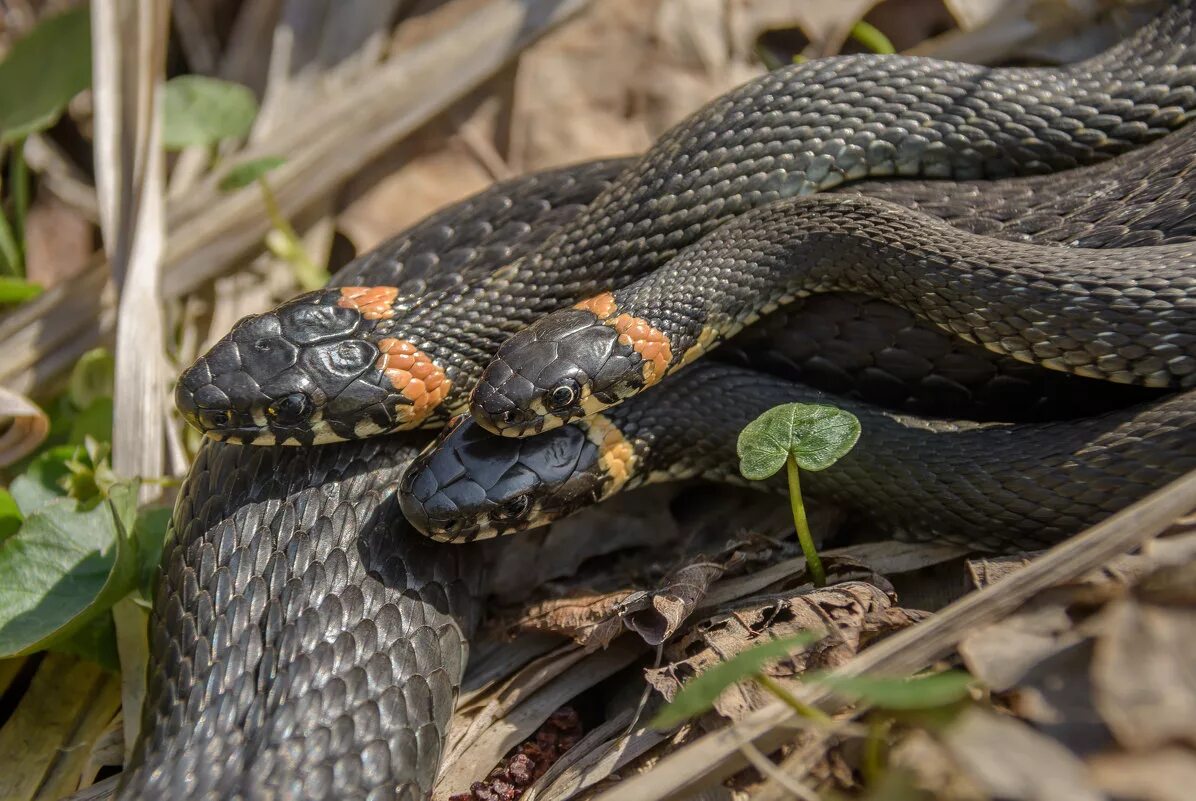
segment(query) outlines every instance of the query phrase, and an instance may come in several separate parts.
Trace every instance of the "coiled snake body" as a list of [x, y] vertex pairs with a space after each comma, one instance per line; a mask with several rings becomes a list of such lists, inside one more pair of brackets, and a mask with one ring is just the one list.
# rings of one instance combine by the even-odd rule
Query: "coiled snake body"
[[[122, 783], [121, 797], [260, 798], [421, 798], [430, 791], [477, 604], [478, 566], [470, 550], [428, 543], [399, 522], [395, 494], [399, 476], [424, 437], [371, 437], [320, 448], [247, 448], [207, 442], [183, 489], [165, 551], [151, 623], [151, 681], [137, 758]], [[496, 188], [419, 226], [338, 275], [340, 287], [395, 287], [379, 316], [388, 310], [462, 394], [507, 333], [565, 302], [583, 298], [620, 275], [628, 279], [743, 208], [718, 196], [730, 186], [747, 206], [834, 181], [819, 176], [859, 177], [862, 160], [828, 163], [823, 147], [865, 159], [886, 154], [892, 172], [956, 177], [1027, 173], [1103, 159], [1178, 127], [1195, 109], [1191, 7], [1184, 2], [1126, 44], [1076, 69], [1007, 72], [912, 61], [908, 71], [862, 56], [768, 77], [706, 110], [701, 131], [668, 136], [646, 161], [547, 174]], [[303, 425], [265, 418], [268, 406], [314, 387], [281, 383], [270, 397], [268, 380], [343, 366], [355, 356], [333, 325], [317, 337], [324, 307], [310, 305], [241, 326], [182, 387], [182, 410], [209, 429], [219, 402], [240, 403], [229, 365], [238, 359], [254, 383], [249, 401], [225, 410], [241, 432], [276, 428], [275, 442], [302, 438]], [[883, 117], [911, 135], [889, 149], [857, 139], [884, 126]], [[786, 133], [758, 143], [740, 136], [746, 121]], [[788, 135], [804, 125], [817, 148], [787, 153]], [[793, 95], [792, 80], [825, 77], [832, 103], [817, 88]], [[255, 344], [267, 341], [291, 347], [280, 360], [253, 356]], [[884, 89], [885, 102], [858, 101], [853, 81]], [[1111, 247], [1138, 235], [1131, 229], [1120, 238], [1097, 226], [1095, 236]], [[583, 280], [569, 277], [595, 254], [603, 265]], [[858, 107], [868, 113], [850, 133], [835, 133]], [[801, 102], [802, 123], [784, 117], [785, 105]], [[378, 401], [364, 392], [346, 414]], [[1110, 161], [1106, 181], [1130, 169]], [[944, 184], [938, 194], [947, 206], [955, 185]], [[912, 116], [899, 114], [908, 87]], [[307, 319], [298, 342], [290, 325]], [[996, 184], [981, 191], [996, 198], [1004, 190]], [[738, 169], [718, 160], [733, 152]], [[449, 410], [430, 405], [428, 420]], [[659, 167], [661, 152], [677, 158]]]

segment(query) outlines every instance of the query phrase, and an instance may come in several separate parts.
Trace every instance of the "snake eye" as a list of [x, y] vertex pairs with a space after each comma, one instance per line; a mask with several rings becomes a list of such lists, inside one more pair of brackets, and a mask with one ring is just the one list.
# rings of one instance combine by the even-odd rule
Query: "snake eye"
[[219, 411], [206, 412], [207, 421], [212, 427], [219, 428], [226, 427], [229, 423], [231, 418], [227, 412]]
[[266, 414], [273, 423], [286, 426], [294, 425], [305, 419], [310, 409], [311, 404], [306, 395], [299, 393], [292, 393], [280, 399], [266, 408]]
[[264, 352], [270, 351], [272, 347], [272, 342], [266, 338], [260, 338], [254, 342], [254, 346], [257, 351]]
[[545, 404], [548, 410], [556, 412], [564, 410], [573, 404], [579, 395], [580, 389], [576, 381], [567, 378], [552, 388], [546, 397]]
[[509, 500], [492, 510], [491, 517], [496, 520], [507, 522], [516, 522], [523, 519], [530, 509], [531, 503], [529, 496], [524, 493]]

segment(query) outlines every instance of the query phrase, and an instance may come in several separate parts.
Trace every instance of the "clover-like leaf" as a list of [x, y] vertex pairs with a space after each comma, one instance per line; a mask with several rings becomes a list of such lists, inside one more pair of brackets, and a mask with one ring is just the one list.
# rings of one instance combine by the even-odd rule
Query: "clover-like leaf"
[[773, 640], [745, 650], [729, 660], [710, 668], [686, 683], [673, 700], [656, 715], [651, 724], [654, 728], [665, 730], [703, 713], [712, 707], [719, 695], [730, 686], [758, 674], [767, 663], [781, 659], [794, 651], [818, 640], [819, 636], [812, 632], [804, 632], [795, 636]]
[[42, 21], [25, 37], [14, 44], [0, 65], [0, 143], [10, 143], [52, 126], [57, 120], [68, 102], [91, 84], [91, 48], [89, 11], [85, 4]]
[[789, 456], [793, 456], [798, 467], [806, 470], [819, 471], [828, 468], [849, 451], [859, 439], [861, 428], [858, 419], [850, 412], [826, 405], [792, 403], [771, 408], [747, 425], [740, 434], [737, 445], [741, 475], [750, 480], [764, 480], [779, 471]]
[[197, 75], [182, 75], [167, 81], [164, 87], [162, 140], [166, 149], [181, 149], [188, 146], [211, 146], [222, 140], [240, 138], [248, 134], [258, 111], [256, 99], [248, 88], [240, 84]]
[[837, 676], [827, 673], [807, 680], [823, 683], [839, 694], [865, 701], [877, 707], [889, 710], [925, 710], [946, 706], [966, 698], [975, 680], [970, 674], [962, 671], [946, 671], [940, 673], [909, 678], [874, 676]]
[[223, 191], [234, 191], [249, 185], [286, 162], [285, 158], [278, 156], [266, 156], [241, 163], [229, 169], [219, 183], [219, 189]]

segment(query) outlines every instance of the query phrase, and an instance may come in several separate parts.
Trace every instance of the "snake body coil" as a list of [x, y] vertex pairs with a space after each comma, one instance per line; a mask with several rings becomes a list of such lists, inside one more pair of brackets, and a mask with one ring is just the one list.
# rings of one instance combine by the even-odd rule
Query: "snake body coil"
[[[1103, 160], [1157, 138], [1182, 125], [1196, 109], [1196, 2], [1183, 0], [1121, 44], [1086, 62], [1058, 69], [995, 69], [925, 59], [853, 56], [807, 62], [767, 74], [718, 99], [672, 130], [586, 209], [530, 254], [480, 278], [413, 300], [387, 286], [323, 291], [297, 299], [278, 313], [287, 347], [263, 355], [247, 349], [278, 333], [236, 331], [182, 376], [177, 393], [178, 405], [193, 423], [213, 437], [258, 444], [308, 444], [354, 438], [439, 423], [463, 408], [484, 367], [505, 338], [545, 314], [634, 281], [731, 218], [755, 208], [870, 176], [932, 177], [962, 179], [1040, 173]], [[907, 233], [917, 237], [917, 219]]]
[[[117, 796], [122, 799], [425, 799], [431, 790], [478, 609], [480, 562], [470, 551], [432, 544], [404, 523], [394, 494], [400, 475], [428, 438], [411, 433], [309, 449], [266, 449], [206, 442], [181, 489], [164, 550], [150, 625], [149, 684], [138, 747]], [[343, 269], [334, 280], [343, 285], [384, 281], [415, 293], [454, 283], [524, 253], [595, 197], [623, 165], [597, 163], [522, 178], [490, 189], [430, 218]]]
[[[803, 66], [766, 77], [710, 106], [612, 184], [623, 165], [586, 167], [514, 181], [436, 216], [341, 273], [332, 294], [318, 294], [242, 324], [182, 378], [179, 398], [183, 413], [207, 431], [236, 440], [299, 444], [354, 437], [440, 419], [457, 406], [503, 338], [548, 311], [632, 280], [732, 216], [770, 201], [870, 173], [963, 178], [1032, 173], [1098, 161], [1162, 136], [1196, 110], [1192, 4], [1184, 1], [1116, 49], [1079, 66], [1057, 70], [1001, 70], [864, 56]], [[151, 682], [136, 760], [122, 782], [121, 798], [420, 798], [428, 795], [476, 607], [478, 563], [469, 551], [425, 543], [405, 528], [380, 534], [399, 520], [395, 495], [399, 476], [421, 439], [404, 437], [366, 439], [322, 448], [262, 449], [207, 443], [182, 490], [162, 562], [151, 626]], [[436, 369], [442, 372], [443, 397], [410, 416]], [[422, 381], [423, 392], [395, 400], [396, 378]], [[1155, 212], [1179, 226], [1165, 207], [1145, 202], [1142, 221]], [[1123, 165], [1109, 171], [1113, 180], [1131, 171]]]

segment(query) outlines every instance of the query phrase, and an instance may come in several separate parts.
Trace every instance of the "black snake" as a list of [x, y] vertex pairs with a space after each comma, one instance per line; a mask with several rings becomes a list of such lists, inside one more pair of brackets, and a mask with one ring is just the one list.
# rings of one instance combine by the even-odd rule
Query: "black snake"
[[[399, 524], [395, 491], [401, 471], [427, 438], [400, 434], [316, 448], [247, 448], [208, 442], [183, 487], [163, 559], [151, 624], [150, 688], [137, 756], [122, 783], [121, 797], [262, 798], [421, 798], [431, 788], [476, 606], [478, 564], [469, 548], [433, 545]], [[426, 221], [339, 274], [337, 286], [395, 286], [392, 332], [421, 343], [420, 352], [442, 362], [457, 395], [429, 408], [425, 423], [460, 405], [471, 381], [507, 334], [543, 313], [647, 270], [651, 262], [701, 237], [725, 217], [790, 193], [861, 176], [859, 155], [888, 157], [892, 173], [960, 178], [1030, 173], [1102, 160], [1178, 127], [1196, 108], [1191, 7], [1185, 2], [1125, 44], [1079, 67], [1036, 71], [998, 71], [921, 61], [903, 62], [864, 56], [812, 64], [763, 78], [703, 112], [706, 126], [667, 136], [646, 160], [541, 175], [500, 186]], [[252, 356], [260, 339], [286, 340], [285, 314], [245, 324], [215, 351], [179, 394], [185, 414], [210, 429], [219, 403], [197, 391], [210, 384], [226, 397], [225, 422], [242, 431], [280, 429], [279, 443], [303, 426], [265, 418], [268, 407], [305, 389], [281, 382], [272, 397], [263, 383], [301, 364], [320, 370], [336, 361], [320, 360], [343, 330], [294, 344], [295, 362], [259, 370]], [[1104, 246], [1133, 243], [1138, 232], [1120, 222], [1093, 233]], [[943, 183], [935, 191], [941, 210], [977, 188]], [[553, 282], [595, 255], [601, 267], [584, 280]], [[785, 134], [754, 144], [739, 136], [744, 122]], [[1119, 160], [1094, 168], [1114, 182], [1136, 162]], [[827, 95], [785, 93], [810, 78], [825, 82]], [[1145, 200], [1142, 215], [1178, 223], [1167, 207]], [[905, 135], [896, 143], [874, 135], [889, 118]], [[737, 172], [715, 162], [730, 153], [750, 170]], [[980, 190], [999, 207], [1002, 183]], [[713, 195], [729, 186], [739, 193], [732, 204]], [[747, 113], [765, 97], [777, 102], [774, 109]], [[220, 382], [235, 366], [248, 382]], [[786, 118], [785, 103], [802, 105], [798, 119]], [[803, 136], [804, 147], [785, 151], [789, 136]], [[378, 402], [363, 391], [356, 412]], [[882, 90], [879, 101], [854, 86]], [[1000, 213], [983, 224], [1003, 228]]]

